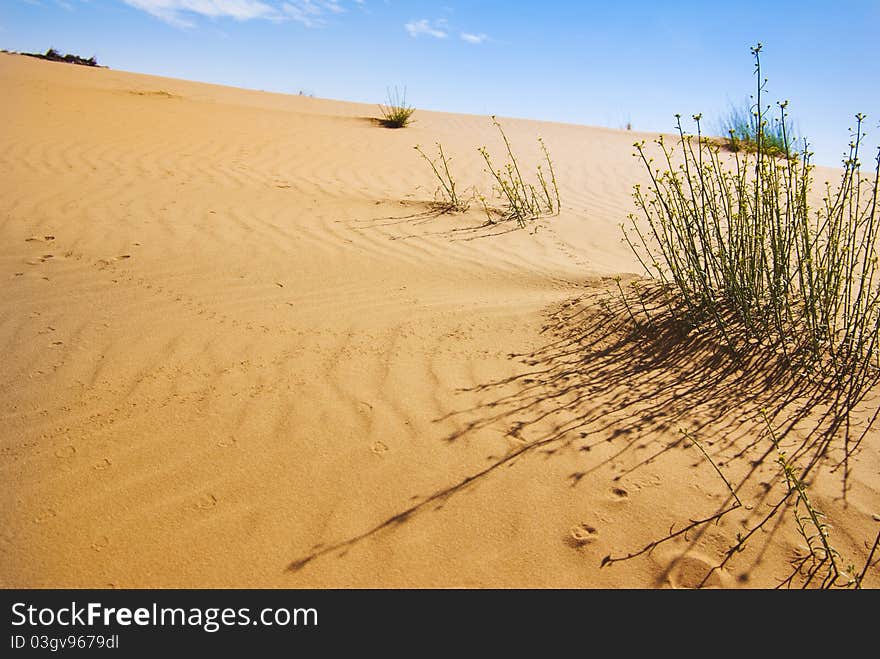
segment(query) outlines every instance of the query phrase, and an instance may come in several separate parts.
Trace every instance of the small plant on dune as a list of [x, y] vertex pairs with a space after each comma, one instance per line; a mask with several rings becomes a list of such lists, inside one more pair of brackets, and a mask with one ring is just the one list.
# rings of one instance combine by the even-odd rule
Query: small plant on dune
[[410, 122], [412, 116], [415, 111], [414, 107], [408, 105], [406, 101], [406, 88], [404, 88], [402, 95], [396, 87], [392, 90], [388, 88], [386, 98], [386, 104], [378, 104], [383, 117], [380, 121], [382, 125], [388, 128], [402, 128], [407, 126]]
[[414, 148], [429, 165], [440, 184], [438, 192], [442, 197], [440, 205], [444, 211], [455, 212], [464, 212], [469, 208], [471, 199], [461, 197], [456, 188], [456, 182], [451, 173], [449, 165], [451, 160], [444, 152], [442, 145], [438, 142], [436, 146], [439, 154], [436, 160], [430, 157], [422, 150], [421, 146], [417, 145]]
[[755, 106], [746, 102], [738, 106], [732, 105], [725, 116], [720, 120], [720, 127], [729, 149], [734, 152], [742, 150], [754, 152], [758, 150], [758, 142], [761, 141], [761, 149], [768, 156], [793, 156], [793, 146], [797, 141], [791, 121], [787, 118], [772, 118], [768, 121], [765, 117], [761, 117]]
[[520, 227], [525, 227], [528, 221], [539, 217], [559, 214], [561, 207], [558, 187], [552, 161], [543, 140], [538, 138], [547, 168], [545, 175], [542, 164], [538, 164], [536, 173], [537, 185], [525, 181], [509, 140], [497, 118], [493, 114], [492, 119], [493, 125], [500, 131], [507, 153], [507, 160], [502, 168], [496, 168], [486, 147], [478, 148], [497, 184], [497, 190], [505, 205], [501, 217], [506, 220], [515, 220]]
[[545, 161], [537, 165], [534, 184], [526, 181], [508, 138], [497, 118], [492, 116], [493, 125], [499, 130], [506, 148], [507, 160], [502, 168], [496, 168], [486, 147], [478, 149], [496, 183], [495, 189], [504, 206], [498, 209], [472, 186], [470, 196], [462, 197], [450, 168], [451, 158], [447, 157], [441, 144], [437, 142], [438, 158], [431, 158], [418, 144], [414, 148], [429, 165], [435, 177], [439, 181], [438, 194], [443, 200], [438, 202], [444, 212], [465, 212], [476, 198], [486, 215], [488, 224], [493, 224], [497, 221], [515, 220], [522, 229], [531, 220], [550, 215], [559, 215], [561, 207], [559, 191], [552, 160], [543, 139], [539, 137], [538, 141]]
[[[641, 217], [632, 216], [623, 236], [645, 269], [667, 295], [667, 311], [694, 331], [712, 327], [720, 336], [726, 350], [736, 358], [761, 350], [784, 357], [793, 376], [827, 381], [835, 422], [849, 430], [849, 414], [880, 379], [880, 276], [878, 262], [880, 154], [870, 176], [862, 176], [860, 158], [862, 115], [856, 115], [857, 123], [838, 188], [827, 188], [822, 207], [814, 211], [809, 203], [813, 168], [808, 150], [796, 158], [770, 158], [764, 148], [765, 108], [761, 106], [760, 44], [752, 49], [759, 81], [756, 109], [757, 151], [721, 158], [719, 145], [701, 135], [700, 115], [695, 115], [696, 135], [685, 134], [678, 115], [681, 154], [658, 138], [664, 166], [656, 168], [642, 141], [634, 146], [652, 181], [646, 192], [636, 185], [634, 196]], [[786, 126], [786, 102], [779, 103], [780, 125]], [[783, 150], [789, 152], [788, 132], [783, 128]], [[845, 448], [848, 457], [858, 442]]]

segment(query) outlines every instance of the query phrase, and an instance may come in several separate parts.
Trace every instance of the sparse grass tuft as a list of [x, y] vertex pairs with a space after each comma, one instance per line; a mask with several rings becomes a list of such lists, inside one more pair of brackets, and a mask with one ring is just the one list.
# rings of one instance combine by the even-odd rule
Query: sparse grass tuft
[[[720, 121], [721, 132], [726, 138], [726, 145], [732, 151], [757, 152], [760, 138], [762, 151], [768, 156], [792, 156], [796, 150], [793, 147], [797, 141], [792, 122], [787, 117], [766, 119], [766, 117], [759, 119], [758, 110], [747, 101], [739, 106], [731, 106], [728, 112]], [[762, 126], [758, 125], [761, 120]]]
[[393, 90], [389, 89], [387, 91], [386, 104], [378, 104], [384, 118], [379, 121], [387, 128], [401, 128], [405, 127], [410, 123], [412, 115], [415, 111], [414, 107], [407, 105], [406, 98], [406, 87], [401, 94], [396, 86]]

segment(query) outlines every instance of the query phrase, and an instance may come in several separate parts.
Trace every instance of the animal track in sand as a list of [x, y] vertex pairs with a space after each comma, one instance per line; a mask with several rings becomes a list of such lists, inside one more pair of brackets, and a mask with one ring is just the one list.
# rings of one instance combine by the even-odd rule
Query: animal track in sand
[[580, 523], [571, 528], [565, 538], [565, 542], [570, 546], [576, 548], [582, 547], [595, 541], [598, 537], [598, 530], [592, 525], [585, 523]]
[[371, 446], [371, 451], [377, 455], [381, 455], [389, 451], [389, 447], [385, 443], [380, 440], [376, 440]]
[[[278, 335], [288, 335], [296, 332], [288, 328], [276, 326], [256, 325], [250, 322], [239, 320], [216, 310], [194, 298], [179, 291], [166, 284], [159, 284], [147, 278], [136, 276], [116, 267], [119, 261], [134, 258], [129, 254], [124, 254], [110, 259], [104, 258], [92, 259], [90, 263], [99, 270], [108, 271], [118, 277], [110, 280], [115, 284], [124, 283], [131, 284], [147, 291], [154, 295], [160, 295], [170, 301], [180, 303], [191, 313], [203, 320], [208, 320], [219, 325], [225, 325], [228, 321], [234, 329], [243, 328], [250, 332], [272, 333]], [[75, 255], [79, 260], [83, 255]]]
[[614, 487], [611, 491], [613, 496], [617, 500], [623, 500], [628, 499], [629, 495], [628, 491], [623, 488], [619, 487]]
[[91, 547], [94, 551], [99, 552], [108, 547], [110, 542], [108, 536], [102, 536], [92, 543]]

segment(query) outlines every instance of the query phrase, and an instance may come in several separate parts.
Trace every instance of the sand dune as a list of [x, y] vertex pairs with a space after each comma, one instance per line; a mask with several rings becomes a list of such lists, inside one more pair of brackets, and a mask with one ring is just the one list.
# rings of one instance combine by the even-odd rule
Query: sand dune
[[[257, 92], [0, 55], [0, 172], [0, 350], [0, 477], [3, 481], [0, 584], [7, 587], [548, 587], [773, 586], [786, 575], [799, 539], [790, 520], [760, 534], [753, 545], [712, 574], [745, 519], [761, 514], [761, 504], [635, 558], [600, 567], [603, 557], [624, 555], [723, 505], [726, 488], [701, 456], [680, 443], [678, 426], [706, 422], [715, 400], [676, 405], [675, 380], [614, 373], [629, 353], [606, 351], [604, 360], [582, 358], [566, 340], [596, 328], [595, 305], [612, 287], [606, 277], [639, 271], [617, 228], [631, 209], [631, 187], [644, 179], [630, 146], [639, 133], [510, 119], [503, 124], [525, 162], [537, 157], [536, 135], [543, 135], [556, 163], [564, 212], [526, 231], [486, 225], [480, 209], [448, 216], [431, 212], [435, 183], [412, 145], [443, 142], [461, 184], [490, 189], [476, 146], [499, 152], [500, 142], [487, 117], [417, 111], [412, 127], [394, 132], [375, 125], [375, 106]], [[873, 440], [865, 444], [845, 503], [834, 476], [817, 478], [814, 495], [833, 521], [840, 553], [857, 557], [876, 532], [880, 501], [880, 452]], [[731, 455], [756, 435], [751, 424], [726, 430]], [[723, 418], [736, 418], [735, 400]]]

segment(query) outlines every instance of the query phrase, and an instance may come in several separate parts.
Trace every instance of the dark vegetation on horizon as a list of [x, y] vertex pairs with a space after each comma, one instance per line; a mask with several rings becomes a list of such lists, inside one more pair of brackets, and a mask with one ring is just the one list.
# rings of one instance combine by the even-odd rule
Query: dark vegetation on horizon
[[[29, 53], [25, 52], [17, 53], [12, 53], [49, 61], [73, 64], [84, 66], [106, 68], [98, 64], [95, 56], [87, 58], [72, 54], [67, 54], [63, 55], [53, 48], [49, 48], [45, 53]], [[11, 51], [2, 51], [5, 52], [13, 52]]]

